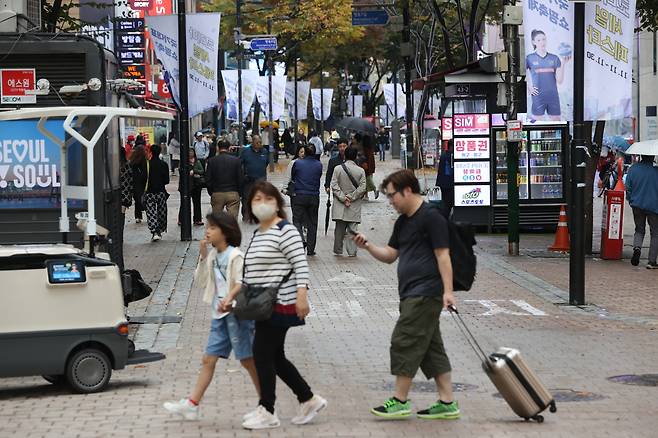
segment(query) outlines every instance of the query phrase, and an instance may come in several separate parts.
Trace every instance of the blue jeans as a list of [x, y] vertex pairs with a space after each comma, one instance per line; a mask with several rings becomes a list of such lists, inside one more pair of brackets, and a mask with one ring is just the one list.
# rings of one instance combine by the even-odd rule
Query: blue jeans
[[206, 350], [206, 354], [227, 359], [233, 350], [236, 359], [241, 360], [253, 357], [252, 347], [254, 338], [255, 326], [254, 321], [239, 320], [233, 314], [229, 314], [221, 319], [212, 319], [210, 333]]

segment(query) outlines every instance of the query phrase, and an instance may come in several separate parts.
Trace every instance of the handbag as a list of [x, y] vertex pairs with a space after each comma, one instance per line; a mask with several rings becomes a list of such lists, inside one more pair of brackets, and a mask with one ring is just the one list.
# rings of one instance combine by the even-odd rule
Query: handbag
[[[271, 318], [277, 298], [278, 292], [280, 288], [290, 277], [293, 271], [292, 268], [283, 278], [280, 283], [274, 286], [259, 286], [243, 284], [240, 291], [236, 297], [233, 307], [233, 313], [239, 319], [244, 320], [263, 321]], [[243, 266], [243, 280], [246, 269], [246, 261], [248, 252], [251, 246], [251, 242], [244, 256], [245, 262]]]

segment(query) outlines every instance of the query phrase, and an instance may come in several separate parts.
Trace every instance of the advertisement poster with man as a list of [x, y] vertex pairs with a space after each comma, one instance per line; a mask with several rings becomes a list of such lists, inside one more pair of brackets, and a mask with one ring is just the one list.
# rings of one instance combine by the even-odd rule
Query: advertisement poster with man
[[573, 113], [573, 5], [567, 0], [528, 0], [524, 5], [525, 58], [524, 67], [526, 72], [528, 119], [530, 123], [537, 121], [568, 121], [572, 119]]

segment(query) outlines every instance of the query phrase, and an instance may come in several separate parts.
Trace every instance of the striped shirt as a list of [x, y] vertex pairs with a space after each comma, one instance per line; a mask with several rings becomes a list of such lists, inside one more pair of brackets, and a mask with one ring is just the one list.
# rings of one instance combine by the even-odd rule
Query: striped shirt
[[277, 300], [271, 322], [275, 325], [291, 326], [304, 324], [296, 315], [296, 307], [297, 289], [301, 287], [308, 287], [309, 279], [309, 270], [301, 237], [296, 227], [286, 221], [282, 220], [264, 232], [257, 229], [253, 236], [245, 258], [245, 271], [243, 283], [250, 285], [265, 287], [278, 286], [290, 272], [289, 278], [279, 288]]

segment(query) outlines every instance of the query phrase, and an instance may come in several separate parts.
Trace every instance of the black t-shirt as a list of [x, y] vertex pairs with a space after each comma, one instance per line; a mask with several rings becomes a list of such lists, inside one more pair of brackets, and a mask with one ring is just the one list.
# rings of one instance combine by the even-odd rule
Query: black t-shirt
[[420, 208], [410, 217], [402, 215], [397, 219], [388, 245], [399, 251], [398, 274], [400, 300], [414, 295], [415, 296], [441, 297], [443, 293], [443, 286], [434, 250], [441, 248], [449, 248], [449, 236], [447, 222], [438, 209], [433, 208], [424, 202]]

